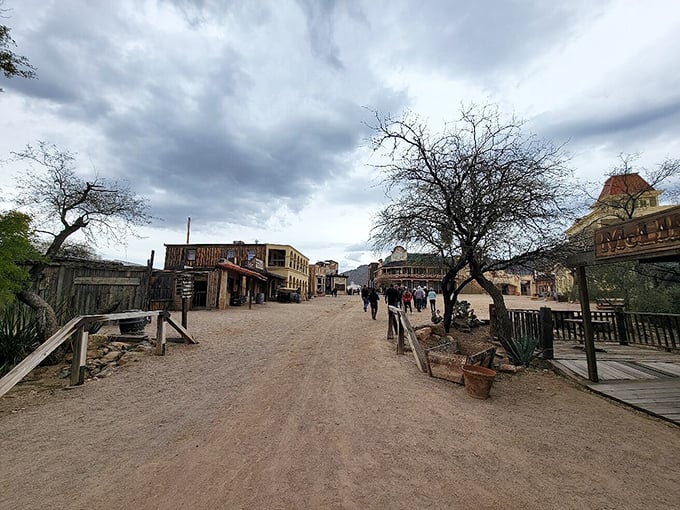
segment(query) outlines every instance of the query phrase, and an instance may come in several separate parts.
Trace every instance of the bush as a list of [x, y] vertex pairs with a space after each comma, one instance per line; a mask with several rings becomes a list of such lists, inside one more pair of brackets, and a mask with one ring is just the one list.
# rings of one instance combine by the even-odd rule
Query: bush
[[36, 319], [31, 309], [17, 301], [4, 308], [0, 314], [0, 376], [4, 375], [40, 345]]

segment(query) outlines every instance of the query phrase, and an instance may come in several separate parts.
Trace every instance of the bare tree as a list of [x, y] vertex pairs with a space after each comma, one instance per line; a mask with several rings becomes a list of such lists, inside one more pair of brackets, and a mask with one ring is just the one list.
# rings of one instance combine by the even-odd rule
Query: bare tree
[[[567, 158], [562, 147], [522, 134], [522, 123], [513, 118], [507, 121], [502, 120], [497, 107], [487, 105], [479, 107], [462, 108], [460, 122], [446, 126], [440, 134], [432, 135], [416, 115], [408, 114], [399, 120], [376, 117], [374, 148], [383, 151], [389, 159], [387, 163], [375, 166], [385, 173], [385, 182], [389, 201], [374, 221], [373, 240], [376, 248], [385, 248], [395, 243], [425, 247], [439, 256], [447, 271], [443, 281], [446, 330], [450, 328], [453, 308], [463, 287], [473, 279], [490, 295], [495, 305], [497, 332], [502, 343], [510, 341], [511, 327], [501, 290], [493, 284], [487, 273], [515, 266], [527, 266], [540, 263], [564, 245], [564, 229], [570, 217], [568, 180], [571, 174], [565, 165]], [[467, 277], [460, 277], [466, 267]]]
[[[95, 247], [98, 240], [124, 242], [126, 236], [135, 235], [136, 228], [149, 223], [151, 218], [145, 198], [139, 196], [123, 181], [105, 179], [97, 176], [87, 182], [76, 174], [74, 154], [61, 150], [57, 146], [40, 141], [37, 148], [27, 145], [23, 151], [13, 154], [16, 159], [29, 163], [29, 168], [18, 181], [15, 203], [32, 215], [37, 233], [46, 237], [44, 256], [48, 261], [56, 256], [67, 245], [67, 240], [76, 233], [81, 233]], [[36, 288], [46, 263], [37, 263], [32, 266], [30, 273], [35, 288], [17, 293], [19, 299], [38, 312], [44, 338], [49, 337], [58, 327], [56, 316], [51, 306], [37, 294]]]
[[[617, 188], [614, 193], [595, 195], [589, 190], [593, 185], [583, 184], [584, 195], [591, 199], [591, 209], [599, 211], [595, 219], [608, 218], [623, 221], [632, 219], [641, 208], [654, 204], [644, 204], [645, 198], [655, 191], [663, 192], [665, 201], [672, 203], [677, 201], [680, 196], [680, 159], [667, 158], [653, 168], [640, 167], [636, 169], [634, 164], [641, 154], [623, 154], [618, 155], [620, 162], [607, 174], [609, 178], [617, 177], [616, 182]], [[659, 189], [660, 185], [669, 186], [664, 190]]]

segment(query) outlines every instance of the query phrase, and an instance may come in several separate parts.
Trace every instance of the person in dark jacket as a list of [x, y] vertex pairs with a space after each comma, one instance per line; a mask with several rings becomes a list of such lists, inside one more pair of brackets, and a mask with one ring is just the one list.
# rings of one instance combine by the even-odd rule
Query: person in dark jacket
[[399, 292], [392, 283], [389, 288], [385, 292], [385, 300], [388, 306], [394, 306], [400, 308], [401, 301]]
[[377, 315], [378, 307], [379, 296], [375, 289], [376, 288], [371, 288], [369, 293], [368, 300], [370, 304], [372, 320], [376, 320]]
[[369, 301], [369, 290], [367, 286], [363, 285], [361, 289], [361, 296], [363, 304], [363, 308], [364, 312], [366, 312], [368, 307]]

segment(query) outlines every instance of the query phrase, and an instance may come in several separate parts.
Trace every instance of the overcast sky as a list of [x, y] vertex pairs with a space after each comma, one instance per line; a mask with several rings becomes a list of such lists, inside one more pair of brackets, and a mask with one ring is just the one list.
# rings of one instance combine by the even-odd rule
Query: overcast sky
[[[338, 260], [342, 272], [381, 257], [368, 248], [371, 217], [384, 199], [368, 143], [370, 110], [397, 116], [408, 108], [426, 119], [433, 130], [458, 116], [461, 104], [496, 102], [504, 113], [526, 119], [532, 132], [559, 143], [567, 142], [576, 175], [598, 181], [617, 163], [619, 153], [643, 153], [637, 163], [651, 168], [666, 157], [680, 157], [680, 5], [679, 1], [435, 0], [337, 0], [5, 0], [6, 20], [18, 48], [37, 69], [38, 80], [0, 79], [0, 160], [40, 139], [77, 153], [82, 175], [126, 178], [138, 193], [147, 197], [157, 221], [125, 246], [97, 246], [102, 257], [144, 263], [154, 249], [157, 267], [162, 266], [165, 244], [185, 243], [187, 218], [191, 216], [191, 243], [217, 243], [238, 240], [291, 244], [311, 260]], [[0, 168], [0, 185], [6, 198], [22, 165], [8, 163]]]

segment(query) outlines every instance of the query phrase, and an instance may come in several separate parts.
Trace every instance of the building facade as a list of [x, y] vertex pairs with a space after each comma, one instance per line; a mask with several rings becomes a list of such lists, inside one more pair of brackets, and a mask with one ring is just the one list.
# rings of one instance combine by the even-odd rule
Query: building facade
[[[165, 283], [156, 287], [166, 287], [176, 284], [180, 274], [184, 278], [190, 277], [193, 289], [191, 301], [191, 309], [220, 309], [242, 304], [244, 300], [258, 300], [275, 299], [279, 288], [299, 290], [302, 297], [307, 296], [309, 277], [309, 261], [303, 254], [290, 245], [272, 244], [247, 244], [239, 241], [229, 244], [195, 244], [165, 245], [165, 259], [164, 270], [155, 275], [157, 280], [165, 279]], [[182, 299], [175, 292], [172, 303], [167, 306], [176, 310]]]
[[339, 293], [346, 292], [347, 281], [346, 277], [338, 274], [339, 266], [337, 262], [332, 260], [320, 261], [310, 267], [310, 277], [309, 288], [313, 290], [313, 295], [320, 296], [331, 294], [334, 290]]
[[[373, 271], [369, 268], [369, 284], [380, 289], [385, 289], [391, 285], [404, 287], [412, 289], [418, 286], [434, 289], [439, 294], [442, 290], [442, 282], [447, 270], [438, 257], [428, 254], [409, 254], [402, 246], [397, 246], [385, 260], [379, 260]], [[538, 288], [535, 275], [532, 271], [518, 270], [493, 271], [487, 275], [503, 294], [512, 295], [525, 295], [530, 296], [538, 294]], [[475, 282], [470, 282], [463, 289], [461, 294], [480, 294], [484, 293], [483, 289]], [[468, 275], [467, 271], [463, 269], [458, 276], [459, 283], [463, 281]]]

